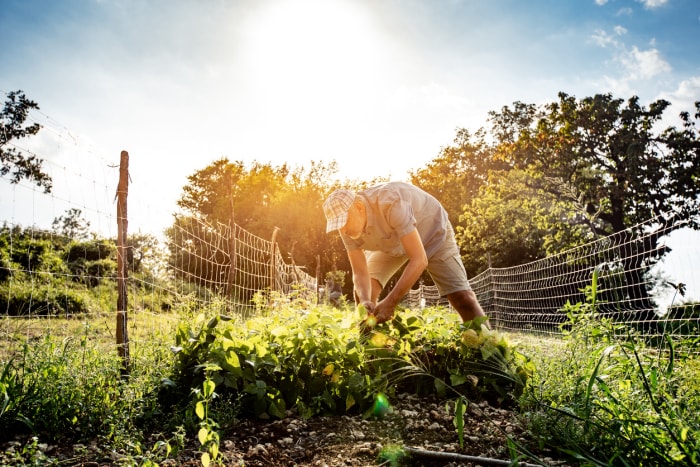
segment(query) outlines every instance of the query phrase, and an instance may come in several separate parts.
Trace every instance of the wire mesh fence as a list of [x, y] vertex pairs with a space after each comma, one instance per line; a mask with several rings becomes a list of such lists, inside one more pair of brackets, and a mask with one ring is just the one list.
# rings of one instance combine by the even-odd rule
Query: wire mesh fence
[[[269, 295], [285, 297], [293, 293], [302, 294], [313, 300], [317, 294], [318, 280], [296, 265], [285, 262], [274, 241], [261, 238], [232, 223], [228, 225], [220, 223], [212, 224], [194, 217], [181, 217], [176, 220], [174, 227], [169, 230], [167, 246], [170, 252], [169, 268], [179, 295], [191, 293], [205, 301], [210, 301], [213, 290], [218, 298], [225, 301], [227, 309], [245, 313], [253, 311], [259, 300], [270, 299]], [[256, 299], [261, 293], [269, 296]]]
[[[562, 325], [567, 321], [566, 304], [589, 303], [594, 299], [597, 316], [610, 318], [618, 322], [623, 322], [642, 334], [654, 337], [670, 334], [680, 337], [696, 337], [700, 328], [700, 303], [686, 295], [690, 285], [698, 284], [700, 272], [697, 267], [700, 262], [700, 251], [697, 244], [686, 241], [693, 236], [683, 229], [685, 222], [669, 223], [658, 217], [626, 230], [544, 259], [509, 268], [489, 268], [469, 281], [493, 327], [508, 331], [523, 331], [557, 336], [562, 334]], [[412, 307], [446, 303], [437, 294], [435, 286], [422, 286], [410, 292], [405, 304]], [[594, 290], [594, 270], [597, 277]]]

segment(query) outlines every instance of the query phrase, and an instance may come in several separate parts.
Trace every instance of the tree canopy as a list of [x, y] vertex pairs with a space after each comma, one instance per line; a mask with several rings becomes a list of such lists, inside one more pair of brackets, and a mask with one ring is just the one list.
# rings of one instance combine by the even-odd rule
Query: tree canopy
[[687, 112], [680, 113], [682, 128], [660, 128], [664, 112], [671, 104], [666, 100], [657, 100], [644, 108], [636, 96], [624, 101], [602, 93], [578, 100], [561, 92], [558, 101], [538, 107], [516, 103], [513, 109], [506, 107], [500, 112], [490, 112], [490, 118], [498, 141], [495, 157], [515, 168], [542, 175], [532, 179], [534, 184], [561, 200], [571, 201], [578, 208], [577, 217], [569, 219], [570, 223], [583, 221], [596, 235], [606, 235], [624, 230], [656, 216], [668, 219], [688, 219], [696, 229], [698, 220], [692, 218], [700, 206], [700, 141], [695, 123], [700, 117], [700, 102], [696, 102], [696, 114], [693, 120]]
[[459, 233], [458, 237], [468, 269], [472, 274], [486, 268], [490, 259], [493, 266], [511, 266], [591, 241], [595, 238], [623, 231], [659, 215], [666, 225], [684, 225], [697, 229], [700, 204], [700, 142], [697, 125], [700, 114], [700, 102], [695, 104], [695, 113], [681, 112], [679, 126], [662, 127], [669, 102], [659, 99], [645, 108], [635, 96], [626, 101], [604, 94], [578, 99], [561, 92], [557, 101], [541, 105], [518, 102], [489, 113], [490, 128], [473, 133], [459, 128], [453, 145], [442, 149], [439, 155], [424, 168], [412, 173], [412, 182], [436, 196], [447, 209]]
[[[274, 230], [278, 232], [276, 238], [280, 252], [287, 263], [293, 262], [305, 268], [313, 276], [319, 260], [323, 272], [350, 267], [342, 245], [336, 235], [326, 234], [322, 205], [327, 195], [341, 185], [333, 179], [338, 169], [335, 161], [327, 165], [311, 161], [307, 167], [289, 168], [286, 164], [278, 167], [257, 162], [247, 165], [240, 161], [232, 162], [223, 157], [190, 176], [178, 204], [184, 210], [183, 215], [176, 218], [175, 225], [166, 232], [170, 240], [171, 264], [183, 272], [191, 262], [182, 255], [181, 243], [186, 243], [189, 249], [198, 247], [193, 243], [173, 230], [178, 226], [191, 230], [194, 218], [201, 218], [211, 224], [232, 222], [259, 237], [270, 241]], [[361, 185], [349, 181], [342, 186], [353, 188]], [[216, 275], [217, 267], [210, 268], [211, 274]], [[209, 257], [201, 252], [197, 256]]]
[[9, 174], [11, 183], [17, 184], [24, 178], [43, 188], [45, 193], [51, 192], [52, 186], [52, 179], [42, 168], [43, 160], [32, 154], [26, 154], [16, 147], [13, 141], [36, 135], [42, 127], [37, 123], [25, 125], [30, 109], [40, 109], [36, 103], [28, 99], [22, 91], [14, 91], [7, 94], [7, 98], [0, 116], [0, 175], [4, 176]]

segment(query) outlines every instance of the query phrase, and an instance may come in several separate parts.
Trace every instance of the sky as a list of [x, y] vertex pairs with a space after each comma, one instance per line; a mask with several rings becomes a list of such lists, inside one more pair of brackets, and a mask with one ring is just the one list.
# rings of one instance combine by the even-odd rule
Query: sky
[[[45, 128], [22, 147], [44, 159], [55, 180], [50, 217], [58, 216], [65, 201], [90, 208], [96, 199], [112, 208], [114, 186], [103, 187], [103, 179], [116, 181], [120, 151], [130, 152], [130, 228], [157, 233], [170, 224], [187, 177], [217, 159], [305, 167], [312, 161], [338, 164], [338, 178], [369, 179], [380, 176], [400, 180], [435, 158], [443, 147], [451, 145], [459, 127], [474, 130], [488, 125], [488, 113], [518, 101], [538, 104], [555, 101], [560, 91], [581, 98], [604, 92], [623, 99], [638, 95], [644, 106], [661, 97], [673, 103], [666, 116], [676, 125], [678, 114], [700, 99], [700, 5], [697, 0], [243, 0], [0, 0], [0, 93], [21, 90], [41, 107], [31, 117]], [[34, 190], [1, 183], [0, 220], [41, 223], [44, 198]], [[76, 173], [86, 183], [74, 182]]]

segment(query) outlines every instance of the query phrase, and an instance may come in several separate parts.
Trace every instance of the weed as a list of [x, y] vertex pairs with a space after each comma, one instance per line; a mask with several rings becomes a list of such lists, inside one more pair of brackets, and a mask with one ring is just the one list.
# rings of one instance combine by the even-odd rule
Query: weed
[[678, 361], [672, 340], [667, 339], [667, 349], [651, 349], [628, 328], [599, 316], [596, 309], [596, 273], [588, 290], [586, 303], [568, 304], [564, 309], [569, 318], [564, 347], [558, 358], [541, 368], [521, 400], [530, 422], [530, 430], [545, 444], [579, 461], [594, 465], [696, 465], [700, 457], [700, 427], [697, 420], [700, 401], [696, 383], [700, 377], [696, 359]]

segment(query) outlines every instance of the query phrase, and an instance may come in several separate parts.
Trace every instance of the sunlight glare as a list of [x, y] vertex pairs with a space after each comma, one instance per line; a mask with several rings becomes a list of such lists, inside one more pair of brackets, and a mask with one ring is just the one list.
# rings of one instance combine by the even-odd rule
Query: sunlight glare
[[329, 125], [329, 116], [335, 120], [333, 124], [338, 125], [369, 111], [363, 105], [377, 92], [377, 81], [381, 81], [382, 55], [381, 36], [373, 25], [368, 14], [360, 4], [342, 1], [294, 0], [267, 3], [251, 18], [246, 31], [245, 58], [244, 62], [247, 85], [268, 122], [300, 122], [304, 124]]

